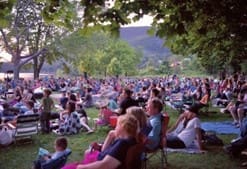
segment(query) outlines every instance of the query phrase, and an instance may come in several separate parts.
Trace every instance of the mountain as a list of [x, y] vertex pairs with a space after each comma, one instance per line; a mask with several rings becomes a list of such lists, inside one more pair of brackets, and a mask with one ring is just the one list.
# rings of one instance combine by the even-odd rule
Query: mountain
[[157, 37], [149, 35], [147, 32], [149, 28], [150, 27], [124, 27], [120, 29], [120, 38], [127, 42], [132, 46], [142, 51], [143, 55], [143, 62], [147, 61], [148, 59], [155, 60], [162, 60], [166, 57], [169, 57], [171, 54], [170, 50], [164, 46], [164, 39], [161, 39]]

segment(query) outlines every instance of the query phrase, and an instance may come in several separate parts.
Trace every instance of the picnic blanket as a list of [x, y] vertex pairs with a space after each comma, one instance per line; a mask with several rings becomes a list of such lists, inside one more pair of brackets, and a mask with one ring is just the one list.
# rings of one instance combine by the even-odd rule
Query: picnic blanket
[[201, 125], [202, 129], [204, 129], [206, 131], [215, 132], [217, 134], [239, 134], [240, 130], [240, 129], [235, 127], [232, 123], [233, 122], [228, 121], [224, 121], [222, 122], [202, 122]]
[[180, 153], [195, 154], [199, 154], [203, 153], [203, 152], [199, 150], [198, 146], [195, 142], [194, 144], [187, 148], [176, 149], [170, 148], [166, 148], [167, 152], [170, 153], [175, 153], [173, 152]]

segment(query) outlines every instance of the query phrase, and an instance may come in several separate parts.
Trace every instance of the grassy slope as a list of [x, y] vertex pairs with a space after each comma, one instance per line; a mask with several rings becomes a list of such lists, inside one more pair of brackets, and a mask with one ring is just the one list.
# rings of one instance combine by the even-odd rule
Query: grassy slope
[[[43, 147], [53, 152], [53, 142], [57, 136], [53, 133], [48, 135], [42, 135], [40, 134], [34, 137], [34, 144], [21, 145], [13, 145], [9, 147], [0, 149], [0, 169], [27, 169], [31, 168], [32, 162], [37, 156], [37, 151], [39, 147]], [[234, 160], [230, 159], [228, 155], [223, 152], [221, 148], [212, 148], [205, 154], [196, 155], [192, 155], [177, 153], [173, 153], [168, 155], [169, 169], [218, 169], [222, 168], [231, 169], [237, 169], [240, 164], [240, 161], [235, 159]], [[85, 133], [81, 133], [78, 135], [73, 136], [69, 136], [69, 147], [72, 149], [72, 153], [68, 161], [77, 161], [81, 160], [83, 156], [83, 152], [87, 149], [88, 145], [93, 141], [102, 141], [109, 130], [109, 128], [105, 127], [100, 129], [99, 129], [94, 133], [90, 135], [86, 135]], [[228, 116], [218, 113], [216, 114], [210, 114], [209, 117], [205, 116], [200, 117], [204, 121], [212, 120], [217, 121], [229, 119]], [[171, 118], [170, 125], [174, 123], [178, 115], [176, 111], [169, 109], [168, 110]], [[220, 135], [226, 145], [232, 139], [236, 136], [233, 135]], [[153, 169], [158, 169], [159, 167], [157, 158], [153, 162], [148, 168]], [[88, 110], [88, 115], [91, 117], [97, 117], [97, 110], [93, 109]]]

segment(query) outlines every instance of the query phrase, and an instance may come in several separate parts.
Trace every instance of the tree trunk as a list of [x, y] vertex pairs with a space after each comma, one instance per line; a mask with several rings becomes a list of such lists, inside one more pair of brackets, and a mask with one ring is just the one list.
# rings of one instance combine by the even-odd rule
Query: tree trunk
[[14, 81], [20, 80], [19, 79], [20, 68], [19, 65], [14, 64], [13, 72], [14, 74]]
[[38, 79], [39, 77], [38, 64], [38, 58], [34, 58], [33, 61], [33, 68], [34, 76], [33, 74], [34, 78], [34, 79]]
[[37, 57], [33, 59], [34, 64], [33, 67], [34, 75], [34, 79], [38, 79], [42, 68], [44, 64], [45, 60], [45, 56], [39, 56], [41, 57]]

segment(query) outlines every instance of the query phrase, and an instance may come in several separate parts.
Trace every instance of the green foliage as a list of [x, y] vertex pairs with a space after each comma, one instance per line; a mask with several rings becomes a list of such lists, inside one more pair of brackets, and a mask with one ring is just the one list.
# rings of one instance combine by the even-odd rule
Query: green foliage
[[134, 75], [137, 70], [137, 65], [140, 61], [141, 55], [127, 44], [127, 43], [111, 36], [110, 34], [101, 32], [98, 33], [94, 32], [85, 35], [85, 30], [82, 30], [75, 32], [59, 41], [55, 43], [55, 47], [56, 51], [70, 63], [76, 67], [80, 73], [86, 72], [92, 75], [121, 75], [125, 74], [130, 75]]
[[112, 58], [108, 66], [107, 67], [107, 73], [110, 75], [120, 75], [122, 72], [122, 66], [119, 60], [115, 57], [113, 58]]
[[38, 1], [46, 4], [43, 10], [42, 11], [42, 16], [46, 22], [50, 24], [54, 24], [59, 27], [65, 27], [70, 29], [71, 30], [72, 30], [74, 25], [74, 21], [77, 16], [76, 5], [76, 1], [60, 0], [36, 0]]
[[[246, 14], [247, 8], [245, 0], [223, 0], [219, 1], [211, 0], [198, 0], [192, 1], [170, 0], [115, 0], [111, 6], [108, 0], [82, 0], [78, 1], [60, 0], [36, 0], [34, 1], [45, 5], [41, 13], [44, 20], [48, 23], [67, 28], [71, 31], [75, 30], [79, 27], [83, 27], [82, 32], [91, 33], [96, 30], [110, 31], [116, 38], [119, 34], [119, 27], [140, 19], [145, 15], [149, 15], [153, 17], [152, 27], [149, 32], [162, 38], [166, 38], [166, 44], [173, 52], [187, 57], [193, 55], [199, 58], [200, 66], [203, 66], [208, 73], [215, 73], [222, 69], [230, 70], [229, 66], [235, 71], [242, 69], [241, 63], [246, 60], [247, 50], [247, 33]], [[94, 44], [83, 48], [83, 58], [97, 55], [96, 59], [87, 59], [98, 68], [93, 73], [99, 73], [106, 74], [107, 70], [107, 65], [110, 63], [113, 56], [120, 60], [129, 53], [126, 53], [120, 56], [111, 50], [113, 46], [114, 51], [116, 41], [114, 39], [107, 43], [111, 48], [98, 50], [91, 48]], [[11, 17], [14, 5], [17, 0], [0, 1], [0, 28], [7, 27], [13, 19]], [[121, 64], [124, 69], [121, 69], [121, 73], [133, 74], [135, 70], [131, 68], [125, 69], [125, 63], [132, 63], [132, 58]], [[61, 48], [56, 55], [63, 56], [64, 53]], [[103, 47], [104, 45], [100, 39], [96, 41], [90, 41], [94, 43], [100, 43]], [[83, 15], [83, 19], [78, 19], [78, 10]], [[75, 53], [73, 50], [69, 55], [75, 60]], [[80, 66], [81, 72], [86, 68]], [[76, 62], [78, 68], [81, 62]], [[88, 53], [86, 49], [94, 51]], [[107, 63], [102, 66], [98, 63]], [[25, 17], [31, 20], [32, 18]]]
[[56, 70], [55, 74], [59, 77], [63, 77], [71, 73], [70, 69], [68, 65], [64, 63], [62, 63], [62, 68]]
[[201, 64], [208, 72], [213, 73], [221, 69], [228, 68], [230, 65], [236, 71], [241, 68], [240, 64], [245, 58], [247, 54], [247, 41], [246, 37], [247, 31], [246, 16], [247, 6], [245, 0], [223, 0], [219, 1], [211, 0], [198, 0], [192, 1], [170, 0], [132, 0], [116, 0], [112, 6], [107, 5], [108, 0], [81, 0], [81, 5], [84, 9], [83, 18], [83, 26], [86, 27], [90, 25], [98, 26], [103, 25], [106, 29], [117, 32], [121, 25], [126, 25], [132, 21], [136, 21], [145, 15], [149, 15], [153, 16], [152, 28], [148, 33], [153, 33], [162, 38], [166, 38], [166, 44], [174, 53], [184, 55], [184, 56], [195, 55], [200, 59]]
[[155, 62], [152, 60], [151, 59], [147, 61], [147, 65], [143, 67], [145, 68], [140, 69], [139, 74], [141, 76], [150, 75], [154, 76], [156, 75], [161, 76], [175, 74], [184, 76], [189, 77], [197, 77], [208, 76], [208, 75], [205, 70], [201, 65], [201, 64], [196, 56], [193, 56], [186, 58], [180, 55], [173, 55], [168, 58], [168, 59], [161, 61], [161, 63], [160, 64]]
[[240, 65], [243, 72], [247, 72], [247, 60], [245, 60], [245, 61], [240, 64], [242, 65]]
[[214, 73], [218, 70], [231, 66], [237, 71], [239, 68], [236, 63], [240, 63], [246, 55], [246, 37], [242, 36], [246, 33], [246, 26], [243, 25], [243, 21], [241, 17], [247, 9], [243, 0], [233, 1], [223, 0], [225, 1], [215, 1], [211, 0], [205, 1], [179, 1], [165, 0], [166, 7], [161, 11], [163, 23], [160, 18], [156, 16], [153, 24], [157, 31], [156, 34], [161, 37], [167, 37], [166, 45], [174, 52], [186, 55], [194, 54], [200, 58], [201, 64], [209, 73]]
[[161, 74], [167, 74], [167, 75], [172, 73], [171, 66], [170, 68], [170, 63], [167, 61], [163, 61], [160, 65], [158, 69], [158, 73]]
[[15, 2], [15, 0], [1, 0], [0, 3], [0, 28], [2, 27], [3, 28], [8, 26], [11, 20], [10, 17], [11, 19], [11, 14], [12, 8]]

